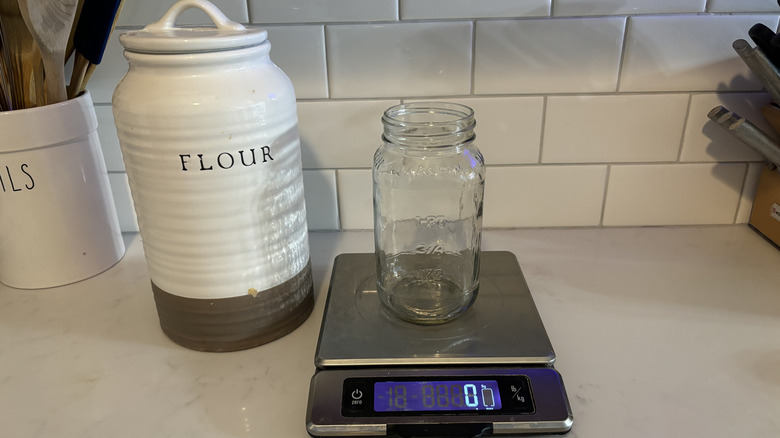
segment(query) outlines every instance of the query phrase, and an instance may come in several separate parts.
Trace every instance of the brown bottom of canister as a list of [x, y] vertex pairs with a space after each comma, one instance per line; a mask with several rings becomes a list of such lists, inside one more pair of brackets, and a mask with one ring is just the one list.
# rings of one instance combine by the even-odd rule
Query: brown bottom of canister
[[302, 271], [288, 281], [267, 290], [259, 291], [249, 290], [246, 296], [214, 299], [197, 299], [178, 296], [160, 289], [152, 281], [152, 287], [162, 330], [172, 340], [178, 344], [194, 350], [216, 352], [236, 351], [255, 347], [275, 340], [291, 332], [303, 323], [312, 312], [314, 301], [310, 262]]

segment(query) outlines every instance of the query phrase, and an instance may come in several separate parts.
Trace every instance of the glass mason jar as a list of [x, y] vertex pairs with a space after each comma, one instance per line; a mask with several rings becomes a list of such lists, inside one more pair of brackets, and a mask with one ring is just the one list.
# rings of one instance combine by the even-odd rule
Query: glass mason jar
[[454, 103], [424, 102], [398, 105], [387, 109], [383, 116], [383, 145], [375, 152], [373, 170], [374, 206], [374, 230], [378, 296], [388, 310], [401, 319], [420, 324], [436, 324], [450, 321], [466, 310], [476, 299], [479, 283], [480, 250], [485, 168], [482, 155], [475, 145], [475, 121], [473, 109]]

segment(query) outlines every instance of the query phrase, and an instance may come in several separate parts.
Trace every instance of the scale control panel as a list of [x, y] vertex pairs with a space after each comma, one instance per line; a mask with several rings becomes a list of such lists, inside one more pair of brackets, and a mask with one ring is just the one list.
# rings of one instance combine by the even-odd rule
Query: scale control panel
[[524, 375], [515, 376], [484, 376], [462, 377], [453, 381], [446, 377], [398, 377], [348, 378], [344, 380], [342, 395], [342, 415], [346, 417], [407, 415], [448, 414], [492, 415], [497, 413], [528, 414], [534, 413], [534, 406], [528, 377]]
[[551, 367], [469, 368], [393, 369], [328, 369], [318, 371], [312, 379], [307, 414], [307, 430], [313, 436], [368, 436], [372, 435], [433, 436], [449, 435], [474, 436], [514, 434], [567, 433], [572, 425], [572, 416], [560, 374]]

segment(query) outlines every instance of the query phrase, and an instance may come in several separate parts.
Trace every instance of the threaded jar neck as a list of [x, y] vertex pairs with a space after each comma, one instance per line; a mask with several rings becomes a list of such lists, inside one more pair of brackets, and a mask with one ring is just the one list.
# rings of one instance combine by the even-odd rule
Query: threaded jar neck
[[467, 106], [453, 103], [437, 102], [421, 102], [417, 103], [401, 104], [389, 108], [383, 113], [382, 121], [384, 126], [383, 140], [403, 147], [432, 148], [456, 146], [471, 142], [475, 139], [474, 128], [476, 124], [473, 110]]

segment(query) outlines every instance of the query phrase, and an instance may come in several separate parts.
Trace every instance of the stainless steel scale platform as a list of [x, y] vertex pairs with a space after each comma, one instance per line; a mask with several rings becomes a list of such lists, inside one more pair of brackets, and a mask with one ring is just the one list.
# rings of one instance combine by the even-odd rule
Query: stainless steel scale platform
[[377, 297], [374, 254], [340, 254], [335, 260], [315, 358], [316, 372], [311, 381], [306, 420], [307, 431], [313, 436], [474, 436], [566, 433], [572, 428], [573, 418], [561, 376], [553, 367], [555, 354], [515, 256], [511, 252], [482, 252], [479, 296], [473, 306], [457, 319], [446, 324], [427, 326], [413, 324], [397, 319], [385, 310]]

